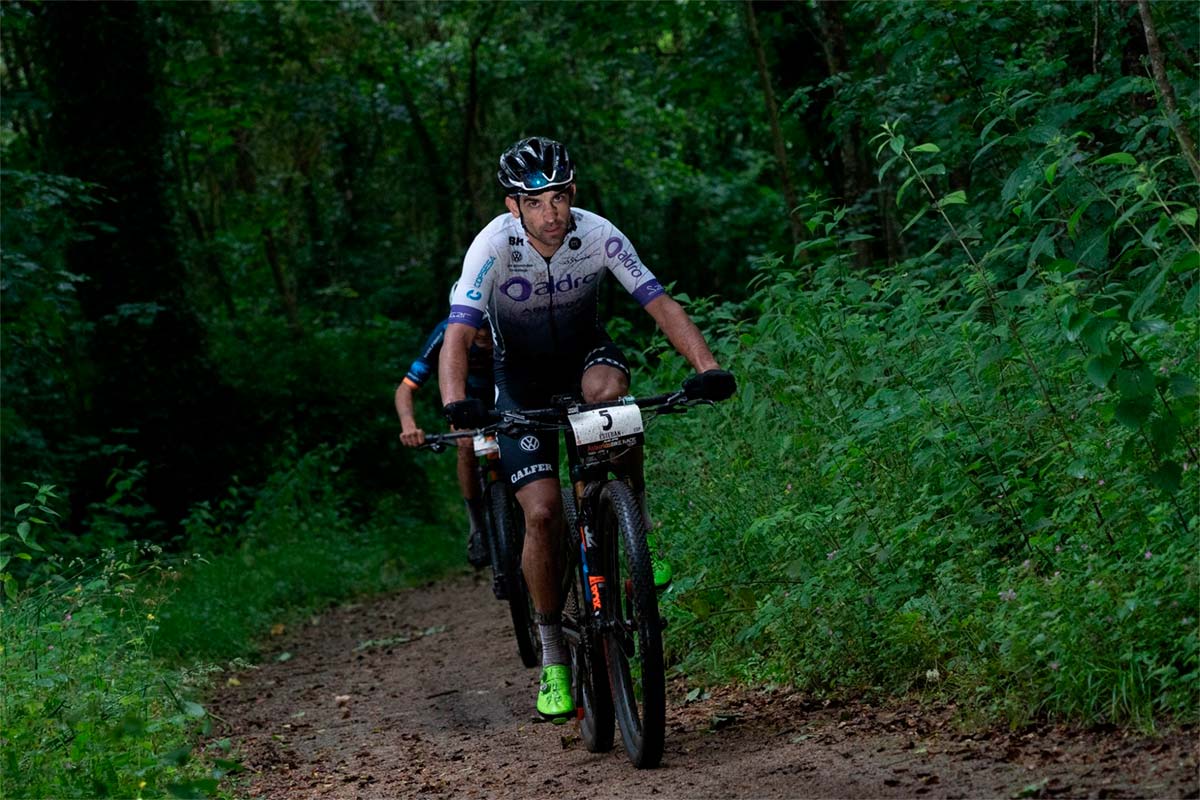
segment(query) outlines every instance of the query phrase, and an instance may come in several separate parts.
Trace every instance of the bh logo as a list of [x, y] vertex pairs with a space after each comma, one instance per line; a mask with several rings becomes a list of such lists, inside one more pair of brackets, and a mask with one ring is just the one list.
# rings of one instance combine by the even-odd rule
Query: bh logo
[[527, 452], [533, 452], [540, 446], [540, 442], [536, 436], [531, 435], [527, 435], [520, 440], [519, 445], [521, 449]]

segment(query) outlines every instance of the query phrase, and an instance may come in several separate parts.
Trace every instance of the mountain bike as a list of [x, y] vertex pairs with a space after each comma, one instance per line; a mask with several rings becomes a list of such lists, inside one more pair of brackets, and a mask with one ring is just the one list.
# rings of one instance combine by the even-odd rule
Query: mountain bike
[[690, 406], [712, 401], [688, 398], [683, 391], [640, 398], [627, 397], [612, 403], [582, 404], [570, 398], [555, 398], [553, 408], [494, 412], [500, 421], [481, 430], [512, 436], [527, 432], [563, 430], [572, 485], [562, 491], [566, 523], [563, 628], [570, 652], [576, 703], [584, 745], [593, 753], [612, 749], [616, 717], [625, 750], [636, 768], [653, 768], [661, 762], [665, 737], [665, 682], [662, 635], [665, 624], [659, 613], [643, 514], [619, 456], [644, 443], [643, 411], [659, 414], [680, 413]]
[[484, 498], [485, 520], [483, 535], [491, 561], [492, 587], [495, 598], [508, 603], [519, 654], [525, 667], [539, 666], [541, 659], [541, 644], [533, 614], [533, 605], [520, 567], [524, 540], [524, 516], [511, 487], [500, 472], [499, 447], [493, 432], [467, 430], [426, 436], [423, 446], [437, 453], [456, 445], [457, 440], [471, 437], [475, 454], [479, 461], [480, 496]]

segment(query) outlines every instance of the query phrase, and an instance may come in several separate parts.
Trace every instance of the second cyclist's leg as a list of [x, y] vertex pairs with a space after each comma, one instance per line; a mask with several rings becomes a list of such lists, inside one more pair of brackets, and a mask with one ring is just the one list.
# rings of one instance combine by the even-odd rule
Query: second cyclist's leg
[[542, 716], [555, 721], [563, 720], [575, 711], [571, 689], [570, 668], [570, 655], [563, 637], [561, 621], [561, 543], [563, 539], [563, 516], [558, 478], [543, 478], [529, 483], [517, 490], [516, 497], [525, 515], [525, 540], [522, 558], [522, 569], [527, 587], [533, 602], [542, 645], [543, 665], [536, 708]]
[[[643, 517], [656, 587], [661, 590], [669, 585], [673, 576], [673, 571], [669, 563], [661, 557], [660, 543], [648, 511], [644, 475], [644, 451], [640, 447], [629, 450], [618, 462], [629, 477]], [[629, 376], [623, 369], [604, 363], [592, 363], [588, 365], [582, 375], [581, 388], [585, 403], [594, 403], [614, 401], [626, 395], [629, 389]]]
[[460, 439], [458, 443], [457, 460], [457, 478], [467, 511], [469, 524], [469, 529], [467, 549], [469, 563], [478, 568], [488, 565], [489, 556], [486, 544], [483, 539], [484, 519], [484, 501], [480, 494], [480, 483], [478, 473], [478, 460], [474, 453], [473, 442], [469, 439]]

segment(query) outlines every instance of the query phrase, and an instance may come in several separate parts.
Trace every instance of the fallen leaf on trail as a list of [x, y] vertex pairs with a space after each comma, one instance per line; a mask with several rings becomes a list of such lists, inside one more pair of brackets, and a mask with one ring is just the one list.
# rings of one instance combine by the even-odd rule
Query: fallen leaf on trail
[[235, 677], [230, 677], [227, 681], [227, 685], [233, 687], [240, 686], [241, 684], [240, 680]]
[[351, 695], [336, 695], [334, 699], [336, 704], [340, 706], [347, 704], [351, 699]]
[[293, 657], [291, 653], [285, 651], [275, 658], [277, 662], [285, 662], [291, 660]]
[[270, 635], [274, 636], [278, 636], [282, 635], [285, 631], [285, 625], [281, 623], [277, 623], [270, 628]]

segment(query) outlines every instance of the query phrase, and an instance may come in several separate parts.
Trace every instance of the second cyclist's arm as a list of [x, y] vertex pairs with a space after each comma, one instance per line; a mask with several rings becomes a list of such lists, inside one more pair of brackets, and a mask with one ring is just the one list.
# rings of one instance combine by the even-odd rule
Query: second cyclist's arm
[[687, 359], [697, 373], [719, 369], [719, 365], [712, 354], [703, 335], [679, 303], [663, 293], [644, 306], [645, 310], [652, 316], [677, 351]]
[[453, 323], [447, 326], [440, 356], [438, 369], [439, 387], [443, 405], [462, 400], [466, 398], [466, 383], [468, 372], [468, 357], [470, 346], [475, 334], [475, 328], [465, 324]]

